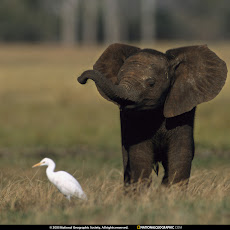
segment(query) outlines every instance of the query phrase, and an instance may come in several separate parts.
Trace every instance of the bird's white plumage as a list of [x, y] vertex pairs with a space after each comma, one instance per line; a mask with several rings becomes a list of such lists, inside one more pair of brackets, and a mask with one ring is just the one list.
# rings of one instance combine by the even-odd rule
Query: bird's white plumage
[[48, 158], [44, 158], [41, 162], [33, 166], [33, 167], [42, 166], [48, 166], [46, 170], [46, 172], [47, 176], [51, 183], [53, 183], [58, 189], [58, 190], [66, 196], [66, 198], [70, 200], [71, 196], [74, 196], [85, 200], [88, 198], [87, 197], [78, 181], [71, 175], [68, 173], [64, 171], [62, 171], [54, 172], [55, 166], [55, 164], [53, 160]]

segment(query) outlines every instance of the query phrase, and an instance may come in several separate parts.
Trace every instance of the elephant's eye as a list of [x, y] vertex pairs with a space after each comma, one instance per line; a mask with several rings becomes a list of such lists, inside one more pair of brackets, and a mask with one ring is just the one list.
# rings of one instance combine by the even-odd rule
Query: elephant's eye
[[155, 79], [146, 79], [146, 84], [147, 82], [148, 86], [153, 87], [155, 83]]

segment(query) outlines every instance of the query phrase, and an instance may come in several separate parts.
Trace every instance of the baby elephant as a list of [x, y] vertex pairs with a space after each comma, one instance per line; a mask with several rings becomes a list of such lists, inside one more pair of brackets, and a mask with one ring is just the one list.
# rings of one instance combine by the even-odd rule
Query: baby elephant
[[122, 44], [111, 44], [103, 53], [93, 66], [93, 70], [85, 71], [78, 79], [79, 83], [85, 84], [89, 78], [94, 81], [101, 95], [106, 99], [113, 102], [119, 106], [120, 112], [124, 174], [124, 180], [125, 184], [134, 183], [140, 181], [146, 181], [151, 182], [150, 176], [153, 168], [158, 175], [158, 162], [161, 162], [164, 168], [164, 176], [161, 184], [168, 185], [179, 183], [187, 185], [190, 176], [191, 166], [194, 154], [194, 140], [193, 135], [195, 110], [198, 104], [208, 101], [216, 97], [224, 85], [227, 75], [227, 68], [225, 62], [221, 59], [205, 45], [184, 47], [168, 50], [165, 54], [152, 49], [141, 49], [133, 46]]

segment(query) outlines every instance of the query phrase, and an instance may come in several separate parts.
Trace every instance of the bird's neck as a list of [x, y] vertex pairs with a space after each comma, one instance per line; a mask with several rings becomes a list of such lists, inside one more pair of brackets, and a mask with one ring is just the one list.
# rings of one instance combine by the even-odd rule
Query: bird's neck
[[53, 173], [54, 175], [55, 163], [54, 163], [52, 164], [51, 164], [47, 167], [46, 172], [48, 178], [52, 177]]

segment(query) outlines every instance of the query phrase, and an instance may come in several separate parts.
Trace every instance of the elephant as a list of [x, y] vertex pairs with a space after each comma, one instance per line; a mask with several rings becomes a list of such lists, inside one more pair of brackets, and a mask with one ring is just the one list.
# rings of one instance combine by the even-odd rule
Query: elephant
[[115, 43], [108, 46], [93, 66], [93, 70], [86, 70], [78, 79], [79, 84], [85, 84], [89, 78], [94, 81], [97, 88], [102, 97], [118, 105], [120, 112], [121, 133], [124, 177], [124, 185], [136, 184], [136, 182], [147, 182], [149, 185], [152, 181], [151, 176], [153, 169], [158, 176], [159, 162], [163, 165], [164, 173], [161, 184], [168, 187], [174, 184], [182, 184], [187, 187], [190, 178], [192, 162], [194, 155], [195, 148], [194, 141], [194, 120], [196, 108], [198, 104], [209, 101], [216, 97], [224, 86], [227, 76], [227, 71], [226, 63], [205, 45], [198, 45], [182, 47], [168, 50], [164, 53], [153, 49], [142, 49], [131, 45]]

